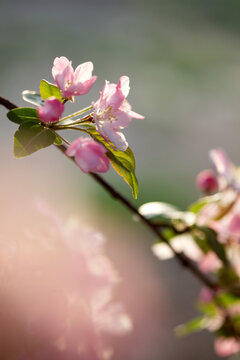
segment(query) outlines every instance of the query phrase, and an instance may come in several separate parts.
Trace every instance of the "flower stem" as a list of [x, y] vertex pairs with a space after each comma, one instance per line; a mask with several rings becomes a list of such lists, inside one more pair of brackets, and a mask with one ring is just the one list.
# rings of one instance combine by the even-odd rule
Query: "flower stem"
[[[113, 197], [121, 202], [129, 211], [138, 216], [138, 217], [142, 222], [146, 226], [159, 238], [172, 250], [178, 260], [180, 264], [187, 268], [204, 284], [209, 288], [215, 291], [219, 288], [218, 284], [201, 272], [195, 263], [190, 260], [184, 253], [177, 252], [167, 240], [162, 233], [160, 223], [157, 228], [150, 220], [141, 215], [136, 207], [132, 204], [120, 193], [110, 184], [107, 181], [97, 174], [93, 173], [88, 174], [96, 181]], [[10, 110], [18, 107], [12, 103], [4, 98], [0, 97], [0, 104], [4, 106]], [[63, 145], [55, 145], [58, 150], [60, 150], [66, 157], [66, 146], [62, 144]], [[69, 128], [73, 128], [77, 130], [82, 130], [74, 127], [67, 127]], [[70, 159], [76, 164], [73, 158], [68, 158]], [[67, 118], [73, 117], [76, 113], [68, 117]]]
[[88, 106], [90, 107], [87, 107], [81, 110], [71, 114], [59, 120], [58, 123], [59, 123], [72, 118], [84, 113], [92, 109], [92, 106]]

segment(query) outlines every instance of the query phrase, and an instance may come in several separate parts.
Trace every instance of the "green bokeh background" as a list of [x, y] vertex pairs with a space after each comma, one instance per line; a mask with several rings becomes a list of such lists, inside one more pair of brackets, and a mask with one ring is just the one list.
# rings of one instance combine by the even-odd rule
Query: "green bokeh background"
[[[135, 153], [140, 190], [137, 205], [150, 201], [160, 200], [175, 204], [183, 209], [198, 196], [194, 184], [196, 174], [202, 169], [210, 166], [208, 158], [209, 149], [220, 146], [225, 148], [235, 163], [239, 163], [240, 104], [240, 2], [232, 0], [152, 0], [92, 1], [34, 1], [1, 1], [0, 18], [0, 94], [22, 107], [21, 91], [25, 89], [37, 90], [42, 77], [52, 81], [51, 70], [53, 58], [64, 55], [73, 60], [74, 67], [85, 61], [93, 60], [98, 81], [89, 94], [77, 99], [73, 105], [68, 104], [66, 112], [78, 110], [97, 98], [105, 79], [116, 83], [121, 75], [128, 75], [131, 80], [131, 91], [128, 99], [135, 111], [145, 115], [145, 121], [134, 120], [125, 132], [129, 143]], [[203, 333], [181, 340], [175, 339], [173, 329], [176, 325], [187, 320], [195, 313], [192, 303], [199, 293], [199, 284], [185, 271], [181, 271], [175, 262], [161, 264], [152, 256], [149, 245], [155, 240], [146, 230], [134, 223], [128, 213], [86, 176], [53, 149], [44, 150], [20, 161], [13, 158], [12, 141], [15, 125], [7, 121], [4, 109], [0, 109], [1, 129], [0, 135], [1, 147], [0, 159], [2, 166], [1, 173], [2, 188], [0, 192], [3, 208], [7, 203], [16, 218], [36, 194], [45, 198], [64, 215], [75, 212], [84, 220], [94, 225], [104, 232], [108, 240], [107, 250], [123, 279], [120, 285], [122, 299], [135, 321], [135, 331], [127, 338], [115, 340], [115, 359], [141, 360], [202, 359], [216, 359], [213, 349], [211, 337]], [[125, 183], [111, 171], [106, 178], [131, 199], [131, 193]], [[132, 262], [133, 257], [139, 259], [138, 268]]]

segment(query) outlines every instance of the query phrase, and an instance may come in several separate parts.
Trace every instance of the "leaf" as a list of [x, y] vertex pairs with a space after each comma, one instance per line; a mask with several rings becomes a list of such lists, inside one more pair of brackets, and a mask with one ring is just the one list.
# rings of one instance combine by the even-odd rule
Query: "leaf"
[[25, 123], [23, 122], [30, 121], [36, 123], [40, 123], [40, 120], [37, 113], [37, 110], [33, 108], [29, 108], [25, 107], [23, 108], [17, 108], [10, 111], [7, 114], [8, 119], [15, 123], [20, 124]]
[[226, 254], [224, 246], [218, 241], [217, 234], [213, 229], [207, 227], [201, 226], [203, 227], [198, 227], [196, 228], [202, 231], [208, 244], [212, 251], [216, 252], [215, 253], [218, 257], [223, 263], [224, 265], [228, 266], [229, 264]]
[[220, 199], [220, 195], [218, 194], [213, 194], [215, 195], [208, 196], [201, 198], [197, 201], [190, 205], [190, 207], [188, 209], [189, 211], [194, 213], [197, 214], [203, 207], [209, 203], [213, 203], [219, 201]]
[[22, 93], [22, 96], [25, 101], [37, 106], [42, 106], [44, 104], [44, 100], [42, 98], [40, 94], [35, 91], [28, 90], [24, 90]]
[[40, 125], [33, 122], [26, 122], [21, 124], [19, 128], [16, 132], [14, 136], [14, 153], [16, 158], [24, 157], [33, 153], [54, 143], [56, 136], [50, 129], [45, 128]]
[[227, 292], [222, 292], [224, 293], [221, 293], [217, 296], [214, 298], [216, 299], [218, 304], [220, 304], [224, 307], [226, 308], [233, 305], [238, 304], [239, 304], [240, 300], [239, 296], [236, 296]]
[[190, 212], [184, 212], [180, 211], [174, 206], [167, 203], [161, 202], [150, 202], [144, 204], [139, 208], [139, 212], [144, 216], [149, 219], [156, 224], [160, 223], [161, 224], [165, 223], [166, 224], [173, 224], [177, 229], [182, 230], [187, 226], [192, 226], [195, 222], [195, 215]]
[[54, 145], [61, 145], [63, 143], [60, 137], [58, 136], [56, 136], [54, 143]]
[[175, 328], [175, 332], [176, 336], [184, 336], [190, 334], [190, 333], [199, 331], [203, 330], [206, 326], [206, 322], [204, 317], [197, 317], [184, 324], [180, 325]]
[[119, 150], [115, 150], [112, 145], [105, 141], [104, 139], [97, 131], [94, 127], [90, 125], [86, 125], [82, 131], [87, 132], [91, 136], [97, 141], [105, 146], [108, 151], [106, 154], [116, 172], [121, 176], [122, 176], [125, 181], [131, 188], [135, 199], [137, 198], [139, 188], [137, 179], [135, 173], [135, 160], [134, 155], [132, 151], [129, 147], [125, 152]]
[[40, 85], [40, 92], [42, 99], [46, 100], [48, 98], [52, 96], [56, 97], [56, 98], [62, 102], [63, 101], [62, 96], [60, 90], [56, 85], [52, 84], [45, 80], [41, 80]]
[[177, 214], [178, 216], [179, 211], [176, 207], [170, 204], [162, 202], [150, 202], [144, 204], [139, 208], [139, 212], [146, 218], [151, 220], [156, 223], [160, 221], [161, 223], [163, 222], [170, 223], [174, 217], [175, 219]]

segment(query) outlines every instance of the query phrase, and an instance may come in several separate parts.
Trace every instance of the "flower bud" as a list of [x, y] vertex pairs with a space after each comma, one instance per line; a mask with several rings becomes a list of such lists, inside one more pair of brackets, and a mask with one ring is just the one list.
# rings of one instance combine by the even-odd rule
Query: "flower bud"
[[64, 110], [64, 106], [61, 102], [60, 100], [59, 100], [55, 97], [51, 97], [47, 98], [43, 106], [37, 108], [39, 118], [40, 118], [43, 123], [52, 123], [57, 122], [60, 118]]
[[215, 175], [212, 170], [204, 170], [198, 174], [196, 178], [196, 185], [198, 189], [204, 193], [208, 194], [216, 192], [218, 188], [218, 184], [217, 179]]

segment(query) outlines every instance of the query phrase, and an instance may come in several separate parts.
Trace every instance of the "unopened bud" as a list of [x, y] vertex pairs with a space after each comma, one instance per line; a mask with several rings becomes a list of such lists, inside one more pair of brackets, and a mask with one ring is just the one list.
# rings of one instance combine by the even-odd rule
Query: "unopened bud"
[[208, 194], [216, 192], [218, 188], [218, 184], [217, 179], [215, 175], [212, 170], [204, 170], [198, 174], [196, 178], [196, 185], [198, 189], [204, 193]]

